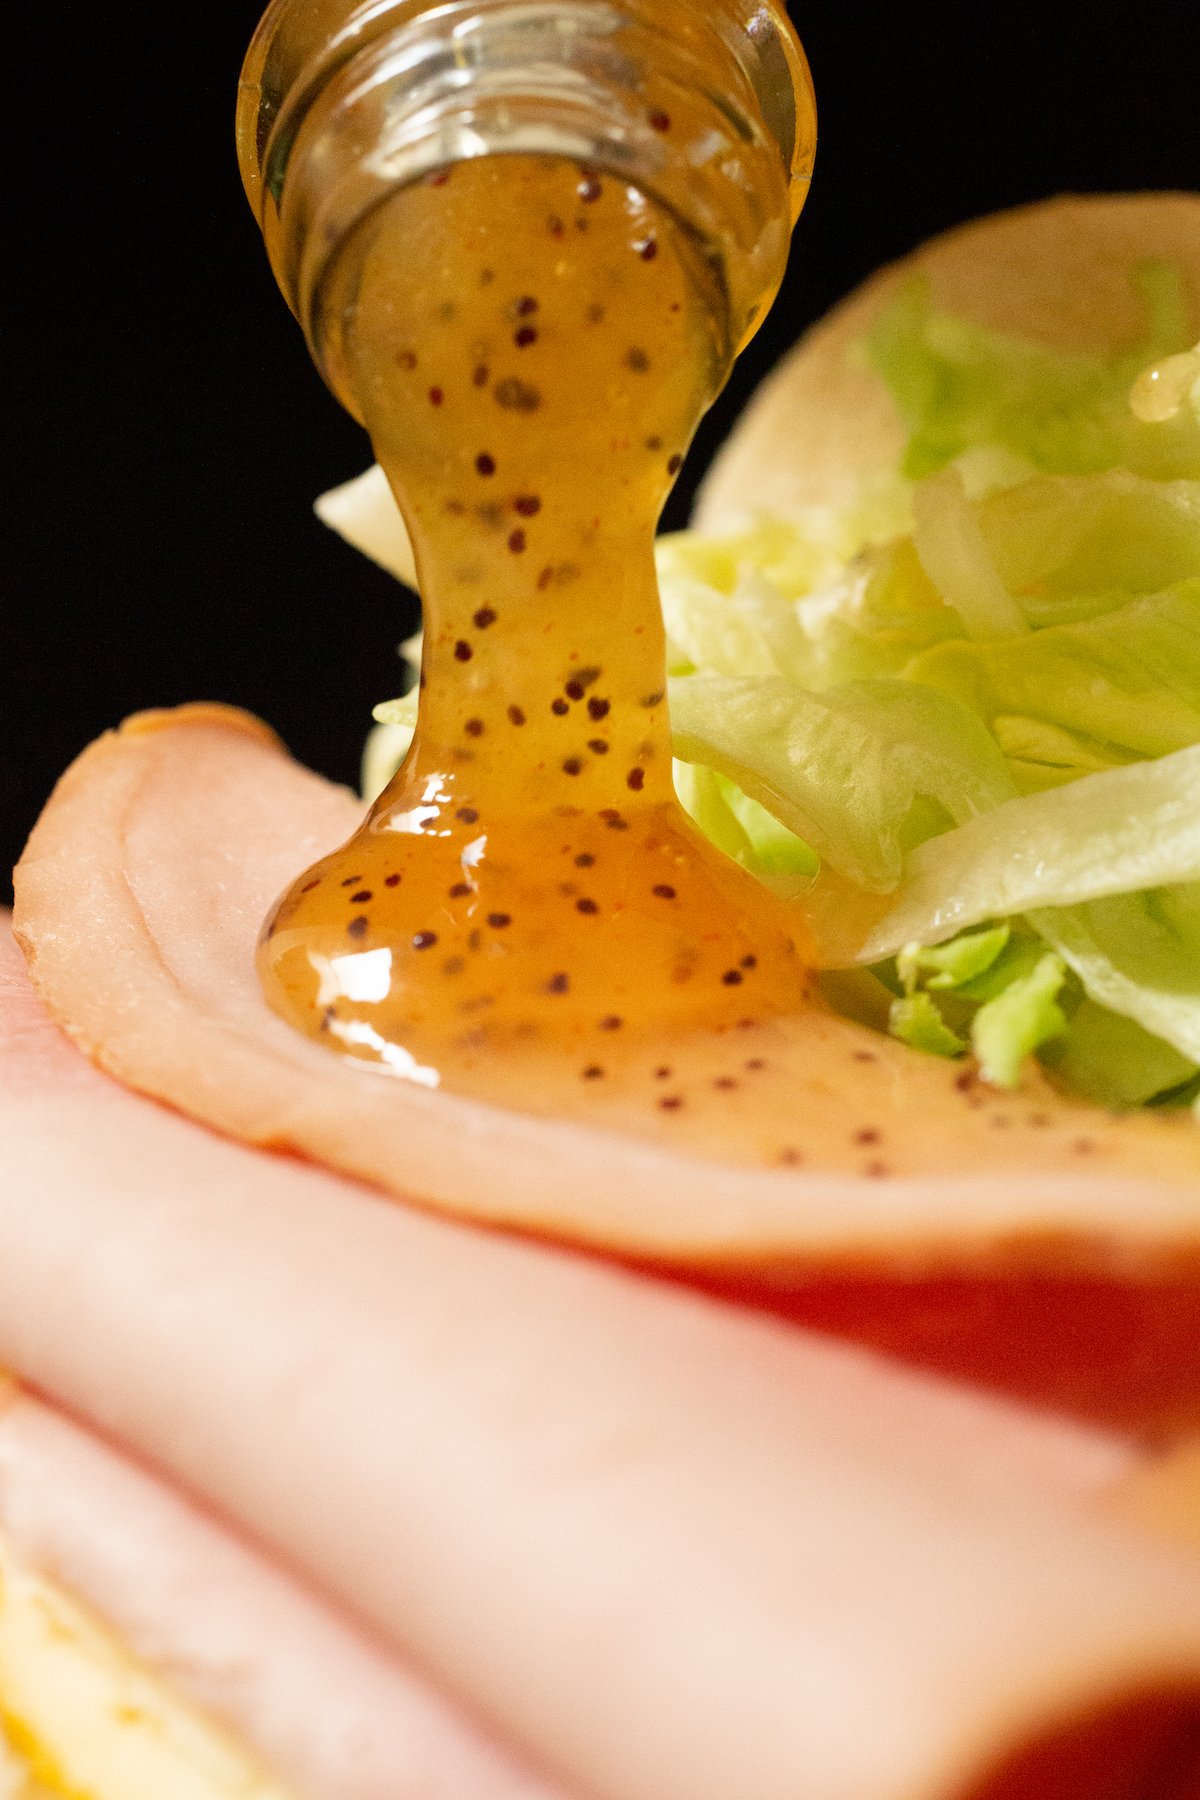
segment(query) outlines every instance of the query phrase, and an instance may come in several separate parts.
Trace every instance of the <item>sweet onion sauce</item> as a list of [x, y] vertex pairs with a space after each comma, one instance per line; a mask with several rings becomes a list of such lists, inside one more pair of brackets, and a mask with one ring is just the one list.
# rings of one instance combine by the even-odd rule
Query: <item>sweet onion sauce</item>
[[486, 1090], [502, 1064], [551, 1062], [586, 1094], [637, 1066], [654, 1111], [670, 1109], [675, 1094], [657, 1049], [677, 1033], [711, 1035], [722, 1075], [745, 1060], [721, 1039], [802, 1006], [809, 982], [799, 917], [706, 843], [676, 803], [653, 538], [660, 511], [724, 365], [707, 286], [715, 278], [681, 228], [633, 187], [557, 160], [508, 156], [470, 161], [396, 196], [372, 222], [358, 256], [349, 338], [365, 420], [414, 535], [425, 601], [426, 633], [418, 736], [407, 762], [353, 841], [299, 881], [270, 921], [260, 960], [272, 1003], [297, 1027], [333, 1048], [427, 1083]]

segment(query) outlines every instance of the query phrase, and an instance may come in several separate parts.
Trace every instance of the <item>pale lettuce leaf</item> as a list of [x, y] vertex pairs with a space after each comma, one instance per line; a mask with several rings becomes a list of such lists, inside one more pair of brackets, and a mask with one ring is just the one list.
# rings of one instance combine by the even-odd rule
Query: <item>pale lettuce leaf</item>
[[988, 811], [1014, 792], [1001, 754], [978, 720], [946, 696], [895, 682], [854, 682], [816, 696], [778, 678], [695, 676], [671, 683], [671, 706], [678, 756], [717, 769], [809, 845], [838, 872], [869, 892], [888, 893], [901, 883], [908, 849], [945, 828]]
[[1089, 776], [1068, 786], [1008, 801], [986, 817], [975, 819], [916, 848], [909, 857], [899, 898], [861, 948], [859, 961], [878, 962], [913, 943], [938, 943], [977, 923], [1174, 884], [1200, 881], [1200, 745], [1175, 755]]

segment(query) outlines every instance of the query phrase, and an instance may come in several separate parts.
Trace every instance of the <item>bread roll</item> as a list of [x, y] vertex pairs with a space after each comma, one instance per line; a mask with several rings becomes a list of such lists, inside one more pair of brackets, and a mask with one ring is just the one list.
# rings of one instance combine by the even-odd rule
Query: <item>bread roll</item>
[[1200, 194], [1164, 193], [1108, 196], [1064, 196], [985, 218], [932, 239], [909, 257], [878, 272], [807, 334], [765, 382], [702, 486], [695, 515], [698, 527], [714, 532], [737, 527], [756, 514], [790, 515], [805, 507], [845, 503], [869, 478], [895, 470], [905, 446], [905, 428], [884, 382], [854, 352], [906, 280], [919, 272], [930, 281], [934, 306], [975, 324], [1055, 348], [1112, 355], [1137, 343], [1145, 328], [1144, 305], [1132, 276], [1145, 262], [1166, 261], [1179, 267], [1190, 303], [1192, 336], [1200, 336]]

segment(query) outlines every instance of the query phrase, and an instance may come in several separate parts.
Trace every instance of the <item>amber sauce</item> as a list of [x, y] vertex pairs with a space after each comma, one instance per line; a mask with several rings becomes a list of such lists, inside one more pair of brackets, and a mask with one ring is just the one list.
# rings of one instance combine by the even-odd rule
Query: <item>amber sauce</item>
[[281, 907], [262, 955], [270, 994], [291, 1021], [335, 1047], [430, 1082], [489, 1087], [505, 1059], [553, 1058], [579, 1084], [594, 1088], [647, 1037], [680, 1030], [718, 1032], [801, 1004], [808, 970], [795, 942], [798, 919], [702, 840], [674, 799], [661, 614], [652, 552], [656, 521], [695, 427], [724, 374], [706, 268], [669, 219], [635, 189], [553, 159], [481, 158], [396, 197], [371, 227], [354, 296], [352, 339], [361, 408], [414, 535], [425, 600], [426, 630], [419, 735], [405, 766], [350, 846], [303, 880]]
[[[358, 404], [413, 535], [427, 620], [418, 735], [405, 765], [347, 846], [301, 877], [266, 924], [258, 961], [269, 1003], [311, 1039], [387, 1074], [550, 1116], [584, 1119], [718, 1159], [777, 1167], [810, 1164], [881, 1179], [916, 1169], [959, 1171], [972, 1152], [993, 1163], [1000, 1130], [1011, 1168], [1027, 1153], [1040, 1169], [1123, 1154], [1104, 1122], [1082, 1133], [1075, 1108], [1056, 1113], [1044, 1096], [993, 1096], [967, 1075], [835, 1017], [815, 996], [800, 910], [774, 897], [700, 837], [674, 798], [662, 624], [652, 548], [657, 519], [697, 424], [730, 366], [716, 275], [699, 247], [653, 202], [615, 178], [554, 159], [497, 155], [466, 163], [392, 198], [348, 251], [340, 300]], [[1123, 1128], [1144, 1172], [1153, 1143]]]

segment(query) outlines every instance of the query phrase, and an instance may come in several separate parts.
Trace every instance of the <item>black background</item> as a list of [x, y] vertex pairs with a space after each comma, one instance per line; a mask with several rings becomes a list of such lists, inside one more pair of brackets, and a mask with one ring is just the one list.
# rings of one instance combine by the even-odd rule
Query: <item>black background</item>
[[[272, 280], [237, 175], [230, 131], [237, 71], [259, 9], [254, 0], [164, 1], [158, 6], [30, 7], [5, 25], [5, 114], [12, 133], [3, 200], [7, 260], [3, 417], [6, 430], [4, 635], [0, 652], [0, 870], [9, 867], [57, 774], [89, 739], [135, 709], [205, 697], [237, 702], [267, 716], [304, 760], [343, 780], [354, 779], [371, 705], [396, 689], [395, 644], [414, 622], [398, 587], [329, 536], [310, 514], [317, 493], [367, 466], [368, 445], [323, 389]], [[957, 7], [791, 0], [814, 67], [823, 118], [817, 180], [780, 305], [703, 433], [667, 522], [681, 523], [697, 478], [752, 386], [795, 334], [877, 264], [963, 218], [1058, 191], [1200, 186], [1200, 3], [1184, 0], [1092, 5], [964, 0]]]

